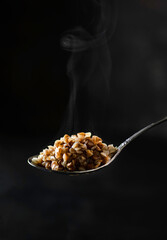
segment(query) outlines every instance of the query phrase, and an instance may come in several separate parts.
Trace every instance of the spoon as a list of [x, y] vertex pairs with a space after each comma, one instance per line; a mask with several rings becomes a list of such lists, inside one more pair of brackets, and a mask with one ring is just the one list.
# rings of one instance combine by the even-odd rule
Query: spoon
[[154, 123], [152, 123], [150, 124], [138, 131], [128, 138], [117, 147], [118, 150], [117, 151], [115, 155], [105, 164], [97, 168], [88, 170], [78, 171], [54, 171], [50, 169], [47, 169], [44, 167], [39, 166], [33, 163], [32, 160], [33, 158], [39, 156], [37, 155], [33, 156], [29, 158], [28, 159], [28, 163], [32, 166], [37, 168], [38, 169], [49, 172], [54, 172], [69, 175], [75, 175], [91, 173], [101, 169], [107, 166], [116, 159], [116, 158], [126, 146], [136, 138], [148, 130], [166, 121], [167, 121], [167, 116], [162, 119]]

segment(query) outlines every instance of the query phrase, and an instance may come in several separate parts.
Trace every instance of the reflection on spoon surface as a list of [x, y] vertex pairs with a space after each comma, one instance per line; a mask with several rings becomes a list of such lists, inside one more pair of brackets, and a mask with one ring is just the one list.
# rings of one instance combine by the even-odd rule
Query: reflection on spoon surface
[[63, 171], [54, 171], [50, 169], [46, 169], [46, 168], [33, 163], [32, 160], [35, 157], [37, 157], [37, 155], [32, 157], [28, 158], [28, 163], [32, 166], [38, 169], [49, 172], [53, 172], [67, 175], [71, 175], [88, 174], [94, 172], [108, 166], [109, 164], [113, 162], [123, 149], [124, 148], [132, 141], [136, 138], [142, 134], [146, 131], [166, 121], [167, 121], [167, 116], [162, 119], [154, 123], [152, 123], [145, 127], [140, 130], [134, 134], [130, 137], [128, 138], [123, 142], [116, 148], [118, 149], [115, 155], [105, 164], [97, 168], [92, 169], [88, 170], [76, 171], [67, 171], [69, 170]]

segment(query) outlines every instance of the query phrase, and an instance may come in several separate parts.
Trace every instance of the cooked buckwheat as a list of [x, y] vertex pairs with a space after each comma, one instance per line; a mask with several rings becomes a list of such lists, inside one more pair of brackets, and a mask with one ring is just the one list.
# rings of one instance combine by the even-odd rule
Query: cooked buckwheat
[[81, 132], [70, 136], [66, 134], [60, 140], [56, 140], [53, 146], [48, 146], [48, 148], [43, 150], [38, 156], [33, 158], [32, 161], [34, 164], [45, 167], [47, 169], [51, 169], [54, 171], [80, 171], [97, 168], [102, 165], [106, 164], [109, 160], [109, 159], [113, 157], [117, 151], [117, 148], [112, 145], [108, 145], [102, 142], [101, 138], [97, 136], [91, 136], [90, 132], [85, 133]]

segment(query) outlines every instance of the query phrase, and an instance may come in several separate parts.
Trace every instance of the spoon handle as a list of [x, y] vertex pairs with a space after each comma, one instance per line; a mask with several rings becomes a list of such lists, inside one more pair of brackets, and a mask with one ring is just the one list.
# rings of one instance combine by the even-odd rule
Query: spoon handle
[[166, 121], [167, 121], [167, 116], [162, 119], [154, 123], [152, 123], [138, 131], [138, 132], [135, 133], [124, 141], [124, 142], [120, 144], [119, 149], [121, 150], [128, 144], [136, 138], [142, 134], [146, 131]]

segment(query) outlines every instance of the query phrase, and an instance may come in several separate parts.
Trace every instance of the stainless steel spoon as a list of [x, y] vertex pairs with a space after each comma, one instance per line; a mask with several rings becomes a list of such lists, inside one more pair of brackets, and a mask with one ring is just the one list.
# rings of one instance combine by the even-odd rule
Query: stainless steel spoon
[[107, 166], [116, 159], [116, 158], [125, 147], [136, 138], [148, 130], [166, 121], [167, 121], [167, 116], [162, 119], [154, 123], [152, 123], [145, 127], [140, 130], [128, 138], [123, 142], [119, 145], [117, 153], [109, 160], [106, 164], [94, 169], [87, 170], [81, 171], [56, 171], [50, 170], [32, 163], [32, 159], [33, 157], [37, 157], [37, 155], [33, 156], [29, 158], [28, 159], [28, 163], [32, 166], [38, 169], [49, 172], [62, 173], [60, 174], [73, 175], [86, 174], [94, 172], [103, 168]]

